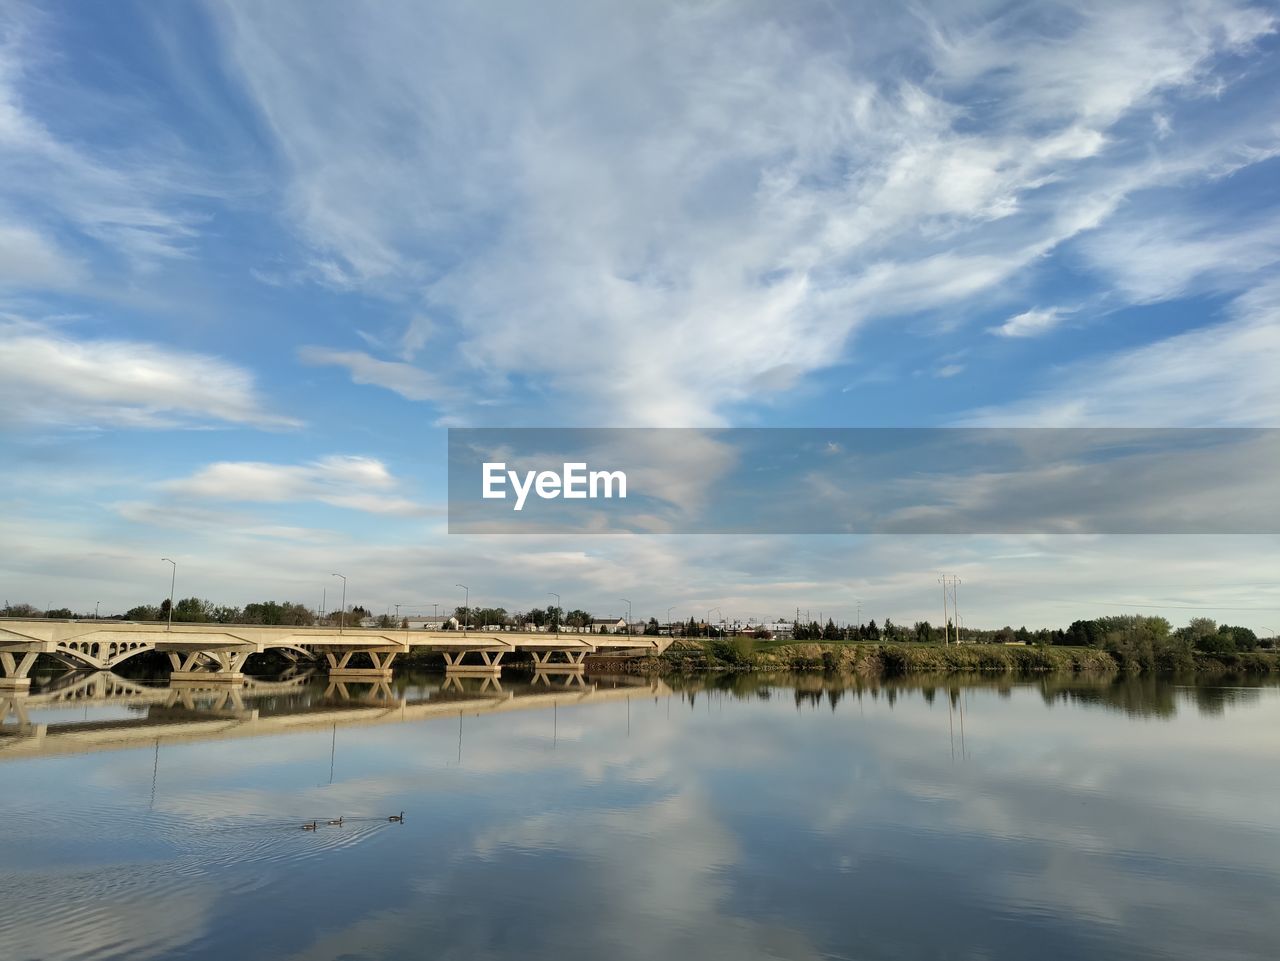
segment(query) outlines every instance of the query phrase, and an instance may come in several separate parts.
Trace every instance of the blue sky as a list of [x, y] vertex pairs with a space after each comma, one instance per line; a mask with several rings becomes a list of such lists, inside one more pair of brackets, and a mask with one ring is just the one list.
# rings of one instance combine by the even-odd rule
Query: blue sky
[[238, 603], [260, 595], [318, 602], [329, 571], [344, 570], [365, 605], [456, 603], [454, 582], [512, 608], [544, 603], [549, 589], [603, 612], [628, 595], [647, 613], [726, 606], [761, 617], [804, 606], [851, 618], [858, 600], [876, 616], [929, 617], [938, 567], [967, 574], [976, 622], [1050, 623], [1096, 610], [1202, 607], [1230, 620], [1280, 628], [1274, 539], [610, 538], [607, 543], [447, 536], [443, 529], [445, 426], [880, 426], [885, 425], [1280, 426], [1278, 12], [1272, 3], [1161, 2], [1052, 4], [628, 3], [539, 5], [414, 3], [6, 4], [0, 21], [0, 582], [7, 599], [113, 609], [164, 595], [167, 555], [181, 559], [180, 591]]

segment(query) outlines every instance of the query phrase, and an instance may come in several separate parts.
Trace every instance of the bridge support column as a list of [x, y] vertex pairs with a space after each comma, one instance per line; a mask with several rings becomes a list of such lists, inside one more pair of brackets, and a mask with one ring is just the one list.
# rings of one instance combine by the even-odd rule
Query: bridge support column
[[536, 670], [533, 676], [532, 687], [543, 686], [550, 688], [567, 689], [589, 689], [583, 672], [565, 671], [550, 671]]
[[28, 675], [35, 662], [38, 655], [36, 651], [29, 651], [18, 653], [0, 651], [0, 691], [29, 691], [31, 681]]
[[251, 651], [191, 651], [184, 655], [170, 650], [168, 654], [172, 669], [170, 677], [171, 683], [226, 684], [242, 684], [245, 676], [242, 669]]
[[[501, 660], [505, 651], [479, 651], [443, 652], [446, 666], [446, 675], [499, 675], [501, 671]], [[464, 663], [464, 659], [468, 653], [476, 653], [482, 659], [482, 663]]]
[[[531, 652], [535, 667], [535, 673], [581, 673], [585, 671], [585, 658], [589, 652], [585, 651], [561, 650], [549, 650], [540, 654], [536, 651]], [[564, 661], [552, 660], [556, 654], [564, 654]]]
[[441, 691], [499, 696], [506, 698], [514, 697], [512, 692], [504, 691], [501, 682], [500, 674], [447, 674], [441, 688]]
[[[371, 650], [362, 651], [348, 650], [339, 654], [331, 651], [325, 651], [328, 667], [328, 672], [330, 680], [366, 680], [373, 681], [390, 679], [393, 675], [392, 664], [399, 652]], [[371, 667], [350, 667], [351, 658], [357, 653], [363, 653], [367, 655], [372, 665]]]

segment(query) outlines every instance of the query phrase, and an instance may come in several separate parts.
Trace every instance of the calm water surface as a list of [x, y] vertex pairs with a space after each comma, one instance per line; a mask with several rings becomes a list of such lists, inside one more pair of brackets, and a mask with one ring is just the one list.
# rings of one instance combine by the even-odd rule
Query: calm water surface
[[1275, 959], [1280, 950], [1280, 688], [1139, 683], [911, 681], [890, 685], [804, 676], [658, 683], [600, 679], [593, 695], [504, 682], [503, 692], [442, 689], [442, 678], [398, 679], [392, 689], [266, 688], [233, 699], [155, 691], [59, 702], [52, 693], [6, 702], [0, 748], [0, 959], [588, 959], [609, 958], [1108, 959]]

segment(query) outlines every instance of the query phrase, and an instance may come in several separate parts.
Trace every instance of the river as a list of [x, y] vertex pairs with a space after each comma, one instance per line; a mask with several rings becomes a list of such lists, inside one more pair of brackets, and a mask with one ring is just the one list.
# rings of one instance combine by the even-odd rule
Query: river
[[112, 699], [9, 701], [0, 743], [0, 959], [36, 959], [686, 959], [1273, 959], [1280, 954], [1280, 687], [1147, 681], [906, 679], [891, 683], [813, 676], [737, 676], [685, 680], [589, 679], [585, 688], [445, 686], [440, 676], [401, 677], [389, 688], [336, 690], [319, 681], [233, 696], [117, 693]]

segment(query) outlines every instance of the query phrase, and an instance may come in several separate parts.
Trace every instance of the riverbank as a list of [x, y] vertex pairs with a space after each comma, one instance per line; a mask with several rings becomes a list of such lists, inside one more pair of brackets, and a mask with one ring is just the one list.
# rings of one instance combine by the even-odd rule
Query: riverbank
[[687, 673], [699, 671], [824, 671], [876, 676], [963, 673], [1040, 674], [1052, 673], [1148, 675], [1155, 674], [1192, 674], [1208, 676], [1280, 674], [1280, 656], [1273, 652], [1215, 654], [1181, 651], [1113, 652], [1099, 648], [992, 644], [938, 645], [934, 644], [902, 645], [830, 642], [760, 643], [748, 638], [719, 640], [679, 639], [659, 656], [592, 658], [597, 667], [632, 673]]

